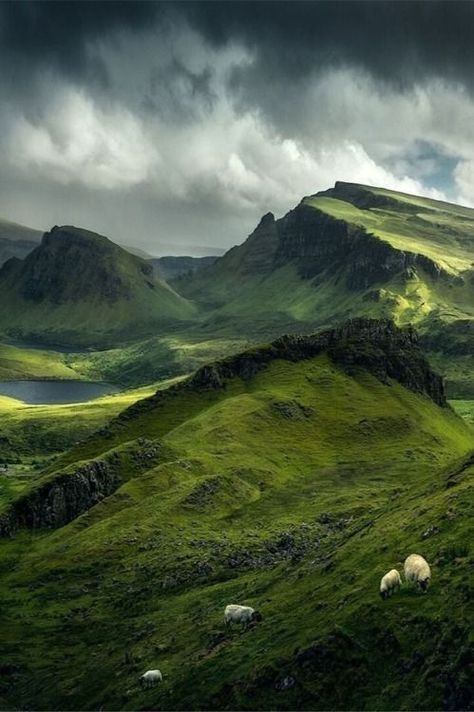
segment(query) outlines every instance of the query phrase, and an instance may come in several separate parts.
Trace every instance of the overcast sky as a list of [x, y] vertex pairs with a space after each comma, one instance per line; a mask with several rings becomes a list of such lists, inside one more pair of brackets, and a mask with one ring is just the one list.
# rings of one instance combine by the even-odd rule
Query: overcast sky
[[439, 2], [173, 2], [20, 2], [0, 2], [0, 216], [45, 230], [54, 224], [75, 224], [154, 252], [201, 254], [203, 246], [228, 247], [244, 239], [265, 211], [281, 216], [304, 196], [329, 187], [337, 180], [367, 183], [474, 205], [474, 2]]

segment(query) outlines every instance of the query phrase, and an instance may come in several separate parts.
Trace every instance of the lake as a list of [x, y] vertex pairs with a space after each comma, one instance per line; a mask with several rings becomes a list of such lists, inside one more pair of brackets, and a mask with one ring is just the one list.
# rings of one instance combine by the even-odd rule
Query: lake
[[119, 392], [119, 388], [110, 384], [70, 380], [50, 380], [46, 381], [30, 380], [0, 382], [0, 395], [11, 397], [32, 405], [62, 404], [77, 403], [93, 400], [105, 395]]

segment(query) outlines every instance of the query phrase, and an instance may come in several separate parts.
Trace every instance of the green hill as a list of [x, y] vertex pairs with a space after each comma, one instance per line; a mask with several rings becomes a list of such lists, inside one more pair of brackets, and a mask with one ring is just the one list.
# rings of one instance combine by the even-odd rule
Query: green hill
[[190, 319], [194, 313], [194, 307], [153, 274], [153, 267], [142, 259], [132, 255], [102, 236], [70, 226], [54, 228], [43, 236], [41, 244], [23, 260], [12, 258], [0, 269], [0, 297], [2, 305], [0, 316], [0, 329], [5, 334], [21, 338], [36, 339], [46, 343], [101, 345], [117, 339], [130, 340], [159, 332], [165, 326]]
[[337, 182], [333, 189], [304, 198], [296, 208], [277, 221], [271, 213], [264, 216], [255, 230], [243, 244], [234, 248], [212, 265], [189, 277], [173, 281], [176, 289], [208, 309], [207, 329], [230, 332], [272, 334], [288, 331], [306, 331], [340, 322], [353, 316], [390, 317], [398, 324], [414, 323], [420, 331], [427, 348], [434, 354], [441, 369], [448, 372], [452, 393], [474, 394], [473, 368], [474, 336], [474, 210], [450, 204], [372, 187]]
[[[471, 457], [472, 432], [446, 405], [442, 382], [425, 361], [412, 330], [399, 330], [390, 323], [358, 319], [337, 329], [306, 337], [288, 337], [200, 369], [193, 377], [130, 407], [95, 436], [64, 455], [28, 489], [4, 506], [0, 527], [7, 537], [1, 540], [1, 704], [3, 708], [68, 709], [472, 709], [472, 541], [474, 465]], [[382, 602], [377, 594], [381, 576], [415, 550], [428, 558], [433, 570], [433, 585], [425, 597], [404, 586], [400, 594]], [[263, 621], [246, 631], [224, 630], [222, 609], [230, 602], [249, 604], [262, 611]], [[138, 675], [155, 666], [163, 670], [164, 684], [152, 690], [139, 689]]]

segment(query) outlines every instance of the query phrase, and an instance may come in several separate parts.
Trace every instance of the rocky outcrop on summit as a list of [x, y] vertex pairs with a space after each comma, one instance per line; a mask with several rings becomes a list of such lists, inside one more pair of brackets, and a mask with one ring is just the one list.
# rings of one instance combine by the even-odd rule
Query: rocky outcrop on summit
[[350, 371], [359, 368], [365, 369], [383, 382], [393, 379], [415, 392], [425, 394], [440, 406], [446, 406], [446, 397], [442, 378], [431, 369], [419, 346], [416, 331], [410, 327], [399, 329], [389, 320], [376, 320], [359, 318], [349, 321], [339, 327], [310, 336], [283, 336], [267, 346], [252, 350], [199, 369], [188, 384], [198, 388], [220, 388], [225, 386], [225, 381], [231, 377], [251, 378], [273, 360], [278, 359], [297, 361], [314, 357], [326, 351], [334, 362]]
[[225, 388], [228, 380], [234, 378], [251, 379], [275, 360], [299, 361], [315, 357], [322, 353], [327, 353], [331, 359], [349, 373], [353, 373], [358, 369], [364, 369], [384, 383], [393, 379], [414, 392], [426, 395], [441, 407], [446, 407], [447, 401], [442, 377], [433, 371], [420, 348], [417, 334], [412, 327], [397, 328], [392, 321], [360, 318], [351, 320], [338, 327], [311, 335], [285, 335], [268, 345], [255, 348], [202, 367], [190, 378], [150, 397], [137, 402], [124, 411], [112, 422], [106, 435], [110, 436], [129, 421], [156, 407], [166, 399], [173, 399], [183, 391], [211, 391]]
[[[316, 195], [330, 197], [348, 201], [360, 209], [382, 208], [389, 209], [395, 209], [399, 208], [399, 203], [395, 198], [385, 195], [376, 193], [362, 185], [340, 181], [336, 181], [334, 187], [327, 190], [318, 192]], [[415, 205], [405, 204], [403, 206], [405, 211], [416, 213], [418, 209]]]

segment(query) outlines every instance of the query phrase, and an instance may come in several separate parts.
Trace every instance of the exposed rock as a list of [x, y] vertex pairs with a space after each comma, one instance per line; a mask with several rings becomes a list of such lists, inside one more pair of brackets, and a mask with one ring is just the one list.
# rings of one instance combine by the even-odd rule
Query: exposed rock
[[430, 537], [439, 533], [440, 531], [439, 527], [435, 526], [430, 526], [429, 528], [424, 531], [422, 535], [422, 539], [425, 539]]
[[272, 409], [278, 414], [289, 420], [304, 420], [310, 417], [314, 413], [314, 409], [311, 407], [303, 405], [295, 401], [276, 401], [271, 404]]
[[198, 388], [216, 388], [225, 386], [225, 381], [231, 377], [251, 378], [275, 359], [298, 361], [314, 357], [326, 351], [334, 361], [349, 370], [356, 368], [364, 368], [386, 384], [391, 377], [409, 389], [427, 395], [439, 405], [446, 406], [446, 399], [442, 378], [431, 369], [419, 346], [416, 333], [412, 327], [399, 329], [389, 320], [380, 320], [357, 318], [333, 329], [309, 336], [283, 336], [268, 346], [251, 350], [215, 363], [212, 367], [202, 367], [185, 385]]
[[8, 511], [0, 516], [0, 536], [10, 536], [18, 529], [23, 527], [32, 529], [43, 528], [54, 528], [66, 524], [110, 494], [117, 488], [119, 481], [117, 469], [119, 458], [115, 455], [107, 461], [95, 461], [82, 465], [71, 473], [63, 473], [16, 500]]
[[[115, 491], [123, 481], [121, 469], [122, 455], [115, 452], [105, 458], [81, 464], [76, 469], [57, 473], [13, 501], [7, 510], [0, 515], [0, 536], [11, 536], [20, 528], [36, 529], [43, 528], [56, 528], [65, 525]], [[149, 467], [151, 462], [160, 457], [161, 447], [157, 442], [142, 441], [142, 448], [131, 447], [127, 452], [138, 464]]]
[[275, 689], [280, 691], [284, 691], [291, 688], [295, 686], [297, 680], [291, 675], [287, 675], [282, 678], [277, 680], [275, 684]]
[[201, 507], [204, 506], [212, 501], [213, 497], [220, 489], [222, 484], [220, 478], [217, 477], [208, 479], [198, 484], [183, 500], [184, 505]]

